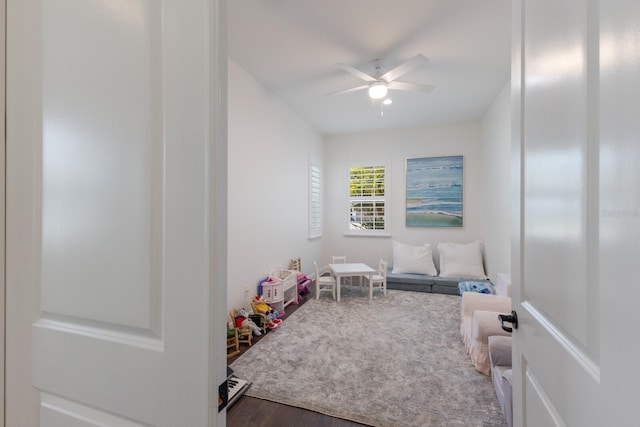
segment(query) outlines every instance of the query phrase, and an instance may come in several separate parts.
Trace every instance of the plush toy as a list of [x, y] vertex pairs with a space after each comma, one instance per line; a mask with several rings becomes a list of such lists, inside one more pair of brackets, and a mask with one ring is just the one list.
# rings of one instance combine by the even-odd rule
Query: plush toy
[[260, 314], [264, 314], [267, 320], [274, 319], [278, 319], [285, 314], [274, 309], [268, 304], [265, 302], [264, 297], [260, 296], [254, 296], [255, 300], [253, 305], [256, 312]]
[[265, 314], [265, 316], [273, 310], [265, 301], [263, 297], [261, 296], [255, 296], [254, 298], [255, 300], [253, 305], [254, 309], [257, 313], [258, 314]]
[[249, 317], [249, 315], [246, 310], [243, 308], [236, 311], [236, 315], [234, 320], [236, 327], [246, 326], [248, 325], [253, 331], [254, 335], [259, 336], [263, 334], [260, 329]]
[[283, 321], [278, 317], [282, 317], [283, 313], [282, 314], [267, 304], [262, 296], [254, 296], [255, 300], [253, 306], [255, 311], [260, 314], [263, 314], [269, 323], [268, 325], [270, 329], [276, 328]]

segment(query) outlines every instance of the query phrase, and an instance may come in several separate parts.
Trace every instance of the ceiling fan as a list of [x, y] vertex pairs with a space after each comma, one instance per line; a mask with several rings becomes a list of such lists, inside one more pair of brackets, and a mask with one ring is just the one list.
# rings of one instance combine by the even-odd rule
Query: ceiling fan
[[365, 84], [355, 87], [326, 94], [331, 95], [346, 93], [367, 89], [371, 99], [376, 100], [381, 100], [385, 98], [389, 90], [416, 91], [430, 93], [435, 87], [431, 85], [411, 83], [397, 81], [395, 80], [422, 64], [429, 60], [424, 55], [418, 54], [398, 66], [383, 74], [381, 74], [382, 65], [379, 59], [374, 60], [375, 71], [374, 75], [370, 75], [350, 65], [338, 62], [337, 66], [346, 71], [365, 81]]

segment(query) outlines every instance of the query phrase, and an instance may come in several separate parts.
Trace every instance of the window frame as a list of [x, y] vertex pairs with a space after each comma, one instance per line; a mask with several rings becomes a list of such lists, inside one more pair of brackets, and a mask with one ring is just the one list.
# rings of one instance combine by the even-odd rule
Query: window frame
[[[390, 167], [388, 163], [384, 161], [361, 161], [357, 162], [352, 162], [347, 166], [345, 183], [346, 193], [346, 218], [345, 235], [350, 236], [385, 237], [390, 236], [390, 196], [389, 192], [390, 186]], [[354, 168], [372, 168], [379, 167], [384, 168], [384, 196], [364, 196], [360, 197], [351, 195], [351, 170]], [[356, 229], [351, 227], [352, 205], [354, 201], [362, 202], [373, 201], [371, 202], [382, 201], [384, 205], [384, 213], [382, 217], [384, 224], [384, 229]]]

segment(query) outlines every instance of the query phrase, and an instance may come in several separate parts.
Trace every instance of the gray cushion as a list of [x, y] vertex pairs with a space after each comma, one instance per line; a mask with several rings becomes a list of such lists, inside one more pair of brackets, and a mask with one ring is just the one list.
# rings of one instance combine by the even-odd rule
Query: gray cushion
[[496, 396], [503, 411], [508, 427], [512, 427], [513, 423], [512, 394], [512, 350], [511, 352], [512, 337], [508, 336], [490, 336], [488, 339], [489, 353], [491, 368], [491, 374]]
[[[447, 278], [422, 274], [404, 273], [393, 273], [390, 266], [387, 271], [387, 285], [388, 289], [395, 289], [446, 294], [459, 295], [458, 283], [465, 279], [453, 278]], [[490, 283], [489, 279], [482, 282]]]
[[497, 366], [512, 368], [512, 336], [490, 336], [488, 339], [489, 354], [492, 367]]
[[434, 278], [435, 277], [421, 274], [401, 273], [392, 273], [390, 268], [387, 272], [387, 283], [401, 283], [422, 285], [426, 284], [431, 286], [434, 282]]
[[448, 283], [444, 282], [442, 283], [435, 283], [432, 287], [432, 292], [435, 293], [455, 295], [459, 295], [459, 292], [456, 284], [454, 283]]

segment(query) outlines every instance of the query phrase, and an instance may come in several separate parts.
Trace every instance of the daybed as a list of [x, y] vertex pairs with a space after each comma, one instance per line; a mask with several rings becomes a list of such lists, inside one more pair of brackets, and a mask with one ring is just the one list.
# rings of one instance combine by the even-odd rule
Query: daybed
[[470, 280], [489, 283], [483, 267], [481, 251], [481, 243], [477, 241], [468, 244], [444, 243], [438, 243], [437, 247], [440, 255], [440, 268], [439, 273], [434, 264], [431, 245], [427, 243], [419, 246], [410, 245], [393, 241], [393, 267], [387, 270], [387, 289], [393, 289], [458, 295], [458, 282]]
[[[387, 272], [387, 289], [393, 289], [432, 293], [459, 295], [458, 282], [470, 280], [463, 278], [448, 278], [423, 274], [399, 273], [393, 273], [390, 267]], [[488, 280], [472, 279], [476, 282], [492, 283]]]

